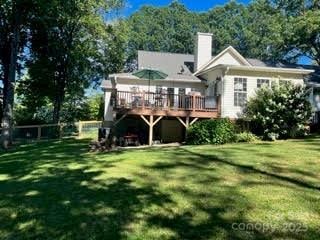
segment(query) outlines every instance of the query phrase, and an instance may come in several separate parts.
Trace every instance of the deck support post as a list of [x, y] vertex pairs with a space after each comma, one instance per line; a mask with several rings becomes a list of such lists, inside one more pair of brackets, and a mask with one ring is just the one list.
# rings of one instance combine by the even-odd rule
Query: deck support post
[[155, 116], [151, 115], [150, 116], [149, 122], [143, 115], [140, 115], [140, 116], [146, 123], [149, 127], [149, 146], [152, 146], [153, 144], [153, 127], [164, 117], [162, 116], [158, 117], [154, 122], [154, 117]]
[[190, 126], [194, 124], [199, 118], [195, 118], [190, 122]]
[[152, 146], [153, 144], [153, 115], [150, 116], [149, 132], [149, 146]]
[[197, 118], [193, 119], [190, 123], [190, 118], [191, 117], [187, 116], [185, 122], [179, 117], [176, 117], [182, 125], [186, 128], [188, 128], [199, 119]]
[[186, 128], [189, 128], [190, 124], [190, 117], [188, 115], [186, 118]]
[[115, 126], [127, 116], [129, 114], [126, 114], [122, 115], [116, 122], [115, 121], [113, 125]]

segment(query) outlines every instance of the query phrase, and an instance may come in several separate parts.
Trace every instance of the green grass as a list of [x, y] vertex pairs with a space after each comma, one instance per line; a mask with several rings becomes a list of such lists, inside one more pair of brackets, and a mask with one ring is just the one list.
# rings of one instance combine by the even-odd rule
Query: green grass
[[[280, 141], [275, 143], [237, 144], [218, 146], [185, 146], [177, 148], [153, 148], [98, 154], [87, 152], [88, 140], [68, 140], [25, 145], [6, 153], [0, 153], [0, 239], [128, 239], [132, 240], [145, 239], [188, 239], [192, 240], [207, 239], [320, 239], [320, 138], [316, 137], [304, 140]], [[241, 230], [244, 226], [248, 231]]]

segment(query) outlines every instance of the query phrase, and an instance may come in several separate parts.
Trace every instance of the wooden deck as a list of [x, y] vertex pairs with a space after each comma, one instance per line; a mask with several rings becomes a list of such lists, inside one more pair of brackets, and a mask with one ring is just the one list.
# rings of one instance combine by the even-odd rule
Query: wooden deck
[[120, 114], [133, 115], [137, 115], [177, 117], [206, 118], [218, 118], [220, 114], [220, 103], [219, 98], [194, 95], [163, 94], [157, 93], [133, 92], [118, 91], [114, 93], [114, 110]]
[[175, 117], [185, 128], [189, 128], [193, 124], [199, 119], [203, 119], [220, 118], [220, 98], [204, 96], [200, 96], [195, 94], [191, 95], [182, 95], [166, 93], [127, 92], [125, 91], [114, 91], [112, 98], [112, 105], [115, 112], [122, 116], [113, 123], [116, 125], [128, 115], [135, 115], [140, 116], [143, 121], [149, 126], [149, 145], [153, 145], [153, 127], [165, 117]]

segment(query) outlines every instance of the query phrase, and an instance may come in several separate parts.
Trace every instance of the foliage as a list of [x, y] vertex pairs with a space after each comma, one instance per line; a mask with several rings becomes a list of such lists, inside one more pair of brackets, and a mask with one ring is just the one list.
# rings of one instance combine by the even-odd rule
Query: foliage
[[60, 121], [64, 101], [69, 97], [79, 99], [84, 96], [84, 90], [100, 80], [112, 71], [117, 71], [121, 68], [123, 55], [117, 53], [121, 52], [123, 39], [122, 41], [123, 36], [115, 30], [116, 26], [107, 26], [104, 21], [103, 13], [110, 10], [110, 3], [117, 4], [123, 1], [86, 0], [74, 1], [55, 0], [57, 1], [48, 1], [46, 11], [40, 11], [36, 13], [40, 17], [35, 20], [31, 26], [31, 57], [27, 65], [29, 69], [29, 76], [21, 85], [22, 91], [26, 99], [29, 99], [31, 105], [38, 107], [43, 104], [44, 99], [50, 100], [53, 106], [53, 122]]
[[285, 17], [282, 15], [265, 1], [255, 1], [247, 6], [233, 1], [221, 6], [216, 7], [204, 13], [196, 13], [188, 11], [183, 5], [175, 1], [167, 7], [158, 8], [150, 6], [145, 6], [128, 18], [127, 23], [130, 29], [128, 38], [129, 46], [128, 61], [135, 59], [137, 50], [145, 50], [184, 53], [194, 54], [194, 37], [197, 32], [211, 32], [214, 34], [213, 49], [213, 54], [216, 54], [231, 44], [246, 57], [257, 57], [264, 60], [270, 60], [275, 61], [283, 59], [285, 54], [285, 40], [282, 33], [285, 29]]
[[200, 14], [188, 11], [186, 7], [177, 1], [173, 1], [169, 6], [160, 8], [151, 6], [145, 6], [128, 18], [127, 22], [129, 30], [128, 35], [128, 63], [131, 63], [136, 58], [137, 50], [143, 50], [158, 51], [178, 53], [193, 53], [194, 47], [194, 37], [197, 32], [205, 32], [209, 31], [209, 27], [205, 24], [206, 20], [205, 14]]
[[311, 115], [311, 107], [306, 90], [303, 86], [298, 85], [294, 85], [291, 83], [277, 85], [275, 84], [270, 88], [262, 88], [257, 91], [256, 96], [249, 100], [246, 107], [245, 114], [253, 123], [261, 127], [263, 131], [263, 137], [271, 140], [296, 137], [305, 134], [305, 127], [310, 119]]
[[235, 133], [235, 127], [233, 123], [228, 119], [217, 119], [211, 120], [200, 121], [191, 126], [187, 131], [187, 140], [186, 140], [188, 144], [196, 145], [205, 144], [223, 144], [234, 141]]
[[290, 35], [290, 41], [292, 45], [293, 52], [298, 56], [304, 55], [316, 61], [317, 64], [320, 65], [320, 40], [319, 42], [320, 36], [320, 9], [315, 10], [309, 10], [297, 17], [292, 17], [288, 19], [290, 19], [290, 23], [293, 29]]
[[238, 142], [255, 142], [259, 140], [259, 138], [254, 134], [250, 132], [244, 132], [240, 133], [237, 133], [235, 137], [235, 141]]
[[[91, 120], [103, 120], [103, 98], [101, 94], [97, 94], [87, 97], [83, 97], [80, 99], [69, 96], [67, 96], [61, 110], [61, 122], [66, 123], [73, 123], [82, 120], [88, 121]], [[46, 124], [52, 122], [53, 112], [53, 108], [52, 104], [48, 101], [44, 102], [42, 106], [36, 107], [28, 105], [20, 99], [18, 103], [15, 106], [15, 116], [14, 120], [16, 125], [23, 125]]]
[[208, 22], [210, 26], [210, 30], [214, 35], [214, 40], [215, 46], [214, 53], [216, 54], [228, 46], [231, 45], [237, 49], [242, 54], [247, 57], [256, 58], [263, 60], [269, 60], [274, 61], [281, 60], [284, 56], [283, 51], [284, 41], [282, 33], [283, 29], [282, 24], [284, 18], [270, 7], [265, 1], [254, 1], [247, 6], [240, 4], [235, 1], [231, 1], [223, 6], [214, 8], [208, 12]]

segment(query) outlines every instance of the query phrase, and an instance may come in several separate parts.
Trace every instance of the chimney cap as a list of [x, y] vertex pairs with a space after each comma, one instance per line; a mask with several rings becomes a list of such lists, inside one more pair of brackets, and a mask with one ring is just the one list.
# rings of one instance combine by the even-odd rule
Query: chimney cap
[[202, 35], [209, 36], [213, 36], [213, 34], [211, 33], [209, 33], [197, 32], [197, 35]]

